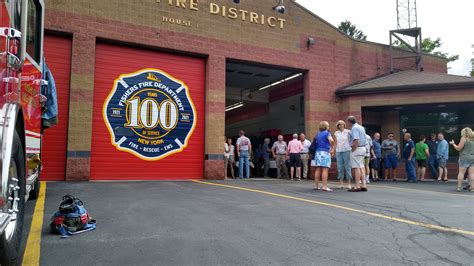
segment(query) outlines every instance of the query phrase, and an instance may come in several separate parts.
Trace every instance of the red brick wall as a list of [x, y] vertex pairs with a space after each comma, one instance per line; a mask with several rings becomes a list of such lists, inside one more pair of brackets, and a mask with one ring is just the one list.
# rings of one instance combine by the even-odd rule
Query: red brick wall
[[[230, 41], [233, 37], [226, 36], [225, 30], [221, 35], [211, 39], [201, 32], [190, 34], [188, 29], [172, 31], [167, 27], [156, 26], [152, 28], [145, 18], [140, 17], [141, 23], [123, 22], [127, 20], [112, 19], [110, 12], [119, 11], [112, 8], [99, 13], [94, 5], [104, 1], [91, 2], [84, 7], [71, 8], [55, 1], [46, 1], [49, 6], [46, 13], [46, 29], [73, 34], [73, 46], [71, 84], [71, 98], [68, 151], [72, 154], [78, 153], [85, 154], [90, 153], [91, 137], [91, 126], [95, 48], [96, 40], [105, 40], [130, 44], [155, 49], [163, 49], [194, 54], [208, 57], [206, 83], [206, 154], [210, 158], [206, 163], [205, 177], [214, 178], [223, 178], [223, 171], [217, 170], [223, 165], [218, 155], [222, 154], [220, 147], [221, 138], [224, 134], [225, 120], [225, 59], [229, 58], [308, 70], [305, 79], [307, 133], [311, 135], [315, 133], [318, 121], [327, 120], [333, 123], [351, 113], [360, 116], [360, 109], [345, 110], [334, 93], [337, 88], [353, 82], [389, 72], [389, 50], [387, 46], [369, 43], [352, 41], [314, 17], [292, 5], [293, 14], [309, 22], [297, 29], [303, 32], [295, 39], [283, 42], [281, 48], [276, 45], [286, 37], [281, 34], [271, 34], [260, 29], [263, 41], [259, 43], [258, 35], [247, 42], [244, 37], [235, 41]], [[90, 159], [69, 156], [67, 166], [67, 179], [88, 179]], [[435, 58], [426, 58], [425, 70], [431, 71], [446, 72], [446, 61]], [[412, 59], [398, 62], [397, 68], [412, 68], [413, 64]], [[306, 49], [306, 42], [308, 36], [316, 37], [316, 45]], [[266, 40], [274, 35], [271, 44]], [[320, 25], [319, 29], [315, 30], [314, 25]], [[131, 9], [129, 16], [134, 16]], [[296, 27], [294, 22], [290, 27]]]

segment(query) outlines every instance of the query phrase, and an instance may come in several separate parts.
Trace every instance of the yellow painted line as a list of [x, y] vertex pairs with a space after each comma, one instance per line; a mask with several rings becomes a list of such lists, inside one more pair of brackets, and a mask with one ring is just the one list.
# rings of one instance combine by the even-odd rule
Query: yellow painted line
[[384, 219], [398, 222], [406, 224], [418, 226], [440, 231], [447, 232], [455, 233], [465, 235], [474, 236], [474, 231], [470, 231], [454, 228], [447, 227], [426, 223], [414, 221], [396, 217], [381, 214], [343, 206], [319, 201], [302, 198], [276, 193], [260, 190], [222, 184], [202, 181], [198, 180], [191, 180], [196, 183], [208, 185], [228, 188], [251, 192], [268, 195], [281, 198], [290, 199], [303, 202], [315, 204], [323, 206], [335, 208], [344, 210], [365, 215]]
[[[394, 186], [380, 185], [376, 183], [371, 183], [369, 187], [372, 188], [383, 188], [399, 190], [406, 191], [411, 191], [422, 192], [432, 194], [438, 194], [455, 196], [468, 197], [474, 199], [474, 195], [470, 195], [469, 192], [460, 193], [458, 192], [450, 192], [432, 191], [419, 189], [409, 188], [405, 188]], [[336, 182], [330, 182], [328, 183], [335, 184], [339, 184]], [[455, 188], [454, 186], [453, 189]]]
[[46, 186], [47, 183], [45, 181], [41, 181], [40, 191], [36, 203], [32, 221], [23, 258], [23, 262], [22, 265], [29, 265], [33, 266], [35, 265], [39, 265], [40, 259], [40, 249], [42, 230], [43, 221]]

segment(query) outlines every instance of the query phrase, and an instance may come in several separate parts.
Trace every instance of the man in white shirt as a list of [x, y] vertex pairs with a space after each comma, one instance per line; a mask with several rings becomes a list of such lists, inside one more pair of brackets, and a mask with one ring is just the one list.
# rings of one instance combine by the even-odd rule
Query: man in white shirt
[[[303, 148], [300, 155], [302, 163], [303, 169], [302, 168], [303, 171], [302, 178], [307, 178], [308, 171], [309, 153], [309, 148], [311, 145], [311, 141], [307, 140], [304, 133], [301, 133], [299, 137], [299, 139], [301, 142], [303, 146]], [[300, 177], [299, 175], [298, 178]]]
[[240, 179], [244, 178], [244, 165], [245, 163], [246, 178], [250, 178], [250, 168], [249, 163], [250, 153], [252, 150], [251, 142], [250, 139], [245, 136], [245, 132], [242, 130], [240, 130], [239, 135], [240, 137], [238, 138], [236, 143], [237, 147], [237, 154], [239, 158], [239, 177]]

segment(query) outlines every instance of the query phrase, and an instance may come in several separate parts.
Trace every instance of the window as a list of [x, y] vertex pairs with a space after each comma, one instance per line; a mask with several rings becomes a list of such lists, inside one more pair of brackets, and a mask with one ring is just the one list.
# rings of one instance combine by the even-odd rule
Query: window
[[35, 0], [29, 0], [27, 9], [28, 11], [27, 17], [26, 38], [26, 51], [38, 64], [40, 61], [40, 51], [41, 39], [40, 41], [41, 35], [41, 7], [39, 3]]
[[[401, 124], [401, 128], [405, 129], [412, 134], [412, 138], [416, 143], [418, 140], [420, 135], [424, 135], [428, 138], [431, 133], [435, 133], [442, 132], [444, 135], [447, 141], [454, 139], [457, 144], [460, 139], [460, 131], [465, 127], [474, 127], [474, 103], [460, 103], [455, 105], [450, 105], [437, 111], [438, 107], [434, 106], [429, 110], [417, 112], [402, 112], [400, 118]], [[456, 159], [459, 153], [450, 145], [450, 158]]]

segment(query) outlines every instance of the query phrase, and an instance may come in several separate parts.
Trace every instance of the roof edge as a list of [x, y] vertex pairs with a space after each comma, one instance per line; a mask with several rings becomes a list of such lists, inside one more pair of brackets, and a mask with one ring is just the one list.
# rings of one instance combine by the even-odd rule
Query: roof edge
[[428, 90], [459, 89], [470, 89], [468, 88], [474, 89], [474, 81], [469, 81], [465, 82], [441, 83], [430, 84], [408, 85], [399, 86], [381, 87], [369, 88], [365, 89], [361, 89], [354, 91], [346, 91], [343, 89], [348, 87], [341, 88], [335, 91], [336, 96], [340, 97], [358, 95], [362, 95], [384, 93], [407, 92], [424, 91]]

